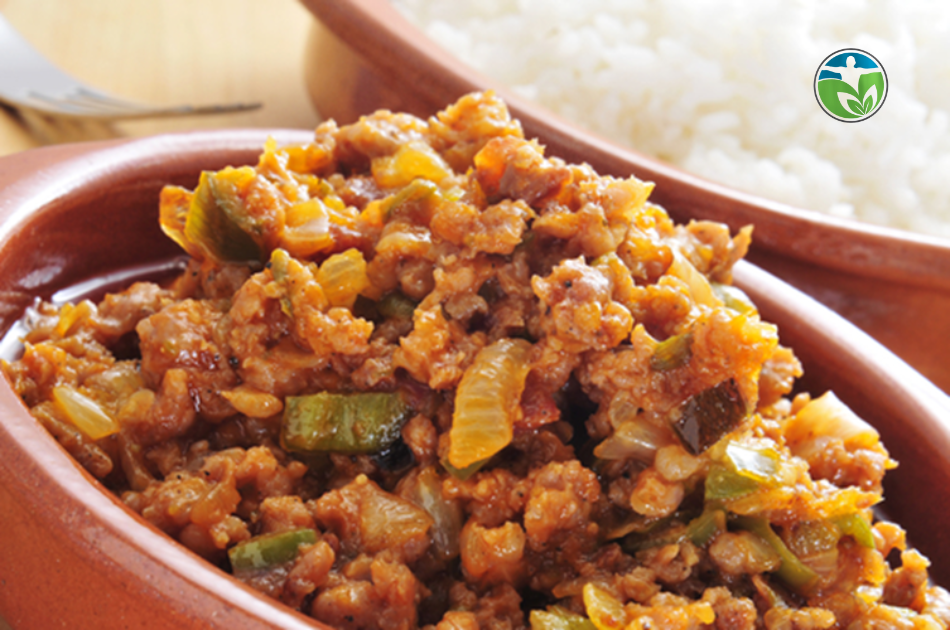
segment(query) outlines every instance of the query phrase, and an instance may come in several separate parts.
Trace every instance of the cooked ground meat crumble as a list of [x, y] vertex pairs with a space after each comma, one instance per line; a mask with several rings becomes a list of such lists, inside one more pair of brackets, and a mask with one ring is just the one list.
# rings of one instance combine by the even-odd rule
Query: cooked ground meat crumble
[[[675, 226], [663, 209], [648, 202], [652, 184], [600, 176], [590, 166], [567, 164], [528, 139], [497, 96], [471, 93], [429, 120], [381, 111], [341, 128], [327, 121], [307, 146], [266, 146], [258, 165], [204, 173], [195, 191], [168, 186], [159, 201], [161, 228], [191, 256], [185, 273], [169, 284], [140, 282], [95, 304], [39, 305], [29, 313], [23, 357], [2, 368], [35, 417], [85, 468], [148, 522], [261, 592], [340, 629], [539, 630], [691, 629], [948, 628], [950, 596], [928, 582], [928, 560], [909, 547], [899, 526], [873, 518], [884, 472], [894, 466], [876, 432], [829, 392], [817, 398], [791, 392], [802, 367], [748, 298], [731, 284], [731, 269], [749, 247], [751, 232], [704, 221]], [[118, 359], [112, 350], [132, 336], [136, 356]]]

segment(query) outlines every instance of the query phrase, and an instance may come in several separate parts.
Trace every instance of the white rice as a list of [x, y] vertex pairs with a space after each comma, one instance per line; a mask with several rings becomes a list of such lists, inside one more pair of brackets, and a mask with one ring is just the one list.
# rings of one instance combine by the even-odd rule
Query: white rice
[[[652, 2], [637, 0], [394, 0], [401, 11], [441, 45], [472, 66], [556, 112], [604, 136], [712, 180], [795, 206], [928, 234], [950, 237], [950, 2], [914, 0], [820, 2], [816, 0], [668, 0]], [[832, 120], [818, 105], [812, 87], [817, 67], [828, 54], [843, 48], [865, 49], [881, 61], [890, 83], [886, 101], [875, 115], [856, 124]]]

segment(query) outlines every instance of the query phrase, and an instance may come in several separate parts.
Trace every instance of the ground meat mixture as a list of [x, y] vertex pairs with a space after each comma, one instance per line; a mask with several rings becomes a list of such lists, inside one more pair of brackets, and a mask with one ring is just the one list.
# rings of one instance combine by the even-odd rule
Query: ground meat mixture
[[723, 629], [948, 628], [950, 595], [929, 583], [926, 558], [907, 546], [902, 529], [874, 517], [884, 473], [894, 466], [875, 431], [833, 395], [791, 394], [802, 367], [748, 298], [731, 284], [731, 269], [750, 246], [751, 228], [736, 233], [709, 221], [676, 226], [649, 198], [649, 182], [600, 176], [587, 165], [568, 165], [529, 139], [494, 94], [468, 95], [429, 120], [381, 111], [341, 128], [327, 121], [307, 146], [266, 146], [257, 166], [203, 173], [195, 191], [168, 186], [160, 199], [160, 226], [191, 257], [185, 272], [170, 284], [140, 282], [97, 303], [38, 304], [28, 315], [23, 357], [2, 369], [35, 418], [87, 469], [137, 513], [194, 552], [281, 603], [343, 630], [514, 630]]

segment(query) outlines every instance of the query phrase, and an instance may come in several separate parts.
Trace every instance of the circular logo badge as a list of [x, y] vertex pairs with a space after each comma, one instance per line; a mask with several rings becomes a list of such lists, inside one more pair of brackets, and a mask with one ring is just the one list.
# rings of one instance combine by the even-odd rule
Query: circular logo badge
[[842, 122], [858, 122], [866, 119], [879, 111], [887, 95], [888, 85], [886, 73], [880, 62], [868, 52], [857, 49], [841, 49], [825, 58], [819, 66], [814, 78], [814, 92], [819, 104], [828, 115]]

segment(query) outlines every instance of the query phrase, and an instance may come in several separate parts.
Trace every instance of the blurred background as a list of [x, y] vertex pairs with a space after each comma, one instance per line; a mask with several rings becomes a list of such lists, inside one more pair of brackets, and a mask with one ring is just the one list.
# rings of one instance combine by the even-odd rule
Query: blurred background
[[[297, 0], [81, 0], [0, 0], [0, 13], [43, 55], [79, 80], [120, 97], [152, 104], [206, 104], [259, 101], [264, 106], [252, 112], [118, 123], [111, 129], [91, 130], [98, 138], [116, 134], [130, 137], [200, 128], [247, 127], [314, 128], [319, 119], [306, 93], [303, 75], [303, 50], [312, 17]], [[0, 157], [40, 145], [8, 109], [0, 108]]]

